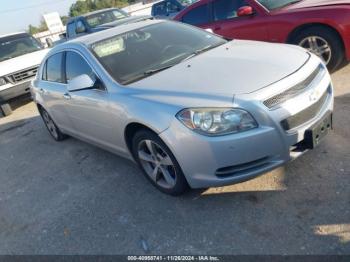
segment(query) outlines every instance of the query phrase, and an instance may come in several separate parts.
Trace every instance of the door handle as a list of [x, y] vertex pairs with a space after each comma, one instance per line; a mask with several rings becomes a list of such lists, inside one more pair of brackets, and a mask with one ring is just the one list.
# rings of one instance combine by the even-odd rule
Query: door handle
[[42, 88], [40, 88], [39, 91], [39, 93], [44, 94], [45, 92], [46, 91]]
[[214, 30], [215, 31], [221, 30], [221, 27], [219, 26], [217, 27], [215, 27]]
[[72, 98], [71, 97], [70, 94], [66, 93], [63, 95], [63, 99], [64, 98], [68, 100]]

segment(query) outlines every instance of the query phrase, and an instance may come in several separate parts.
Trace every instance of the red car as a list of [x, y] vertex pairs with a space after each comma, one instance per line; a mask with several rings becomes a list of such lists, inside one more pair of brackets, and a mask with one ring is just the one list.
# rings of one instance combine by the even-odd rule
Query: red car
[[177, 14], [174, 19], [186, 23], [198, 26], [205, 29], [210, 29], [215, 33], [230, 39], [234, 38], [286, 43], [296, 44], [301, 46], [322, 57], [330, 70], [334, 70], [341, 64], [344, 59], [350, 60], [350, 0], [232, 0], [201, 0], [186, 8]]

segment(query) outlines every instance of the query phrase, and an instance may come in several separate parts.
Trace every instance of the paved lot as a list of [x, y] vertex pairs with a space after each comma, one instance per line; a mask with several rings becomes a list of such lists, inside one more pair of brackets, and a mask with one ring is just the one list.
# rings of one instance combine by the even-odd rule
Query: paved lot
[[146, 253], [171, 254], [350, 254], [350, 65], [333, 75], [336, 90], [335, 111], [335, 130], [320, 147], [284, 167], [251, 181], [233, 186], [191, 192], [179, 198], [170, 197], [160, 193], [151, 186], [133, 163], [75, 139], [69, 139], [61, 143], [54, 142], [46, 130], [32, 102], [22, 102], [10, 117], [0, 119], [0, 254], [142, 254]]

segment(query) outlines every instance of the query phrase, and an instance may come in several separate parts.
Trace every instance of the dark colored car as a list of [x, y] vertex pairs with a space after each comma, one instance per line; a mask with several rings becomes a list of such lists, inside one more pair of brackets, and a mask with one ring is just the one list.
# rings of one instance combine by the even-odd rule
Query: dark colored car
[[107, 9], [99, 10], [79, 16], [71, 18], [67, 23], [66, 29], [67, 35], [67, 39], [69, 39], [96, 32], [114, 27], [119, 25], [131, 23], [153, 18], [150, 16], [131, 16], [122, 10], [115, 8], [109, 8]]
[[299, 45], [307, 49], [321, 57], [325, 62], [330, 70], [336, 69], [344, 59], [350, 60], [350, 0], [202, 0], [181, 11], [174, 19], [180, 21], [201, 27], [201, 28], [210, 29], [215, 33], [230, 39], [237, 38], [274, 42], [289, 43]]
[[158, 2], [152, 5], [152, 8], [151, 12], [152, 16], [161, 19], [170, 19], [174, 17], [175, 15], [188, 6], [197, 1], [195, 0], [163, 0], [165, 1]]

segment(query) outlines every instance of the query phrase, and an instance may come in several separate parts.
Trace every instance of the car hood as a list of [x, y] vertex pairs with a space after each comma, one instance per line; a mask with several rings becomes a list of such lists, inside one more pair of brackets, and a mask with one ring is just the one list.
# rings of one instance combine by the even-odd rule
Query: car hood
[[106, 29], [114, 27], [125, 24], [137, 22], [149, 19], [152, 19], [152, 16], [144, 15], [146, 16], [130, 16], [113, 22], [104, 24], [101, 25], [96, 27], [95, 29], [101, 30], [102, 29]]
[[350, 4], [350, 0], [304, 0], [300, 2], [292, 5], [287, 6], [286, 8], [282, 8], [285, 10], [286, 9], [290, 10], [295, 9], [307, 8], [316, 7], [326, 6], [335, 5], [348, 5]]
[[24, 69], [35, 66], [40, 64], [47, 53], [48, 53], [49, 49], [45, 49], [30, 53], [10, 59], [0, 62], [0, 76], [4, 76]]
[[252, 41], [240, 40], [233, 40], [233, 41], [201, 54], [168, 69], [160, 72], [129, 85], [130, 88], [147, 89], [153, 91], [158, 90], [162, 92], [176, 92], [231, 96], [238, 94], [245, 94], [253, 92], [265, 87], [295, 72], [306, 63], [310, 56], [305, 50], [299, 47], [282, 44], [276, 44]]

